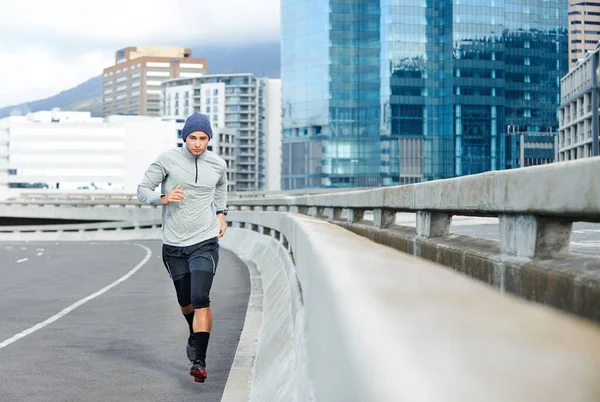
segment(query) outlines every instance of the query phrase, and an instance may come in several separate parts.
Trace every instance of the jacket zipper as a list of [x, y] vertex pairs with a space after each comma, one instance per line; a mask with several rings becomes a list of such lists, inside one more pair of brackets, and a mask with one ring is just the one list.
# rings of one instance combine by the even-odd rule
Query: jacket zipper
[[195, 158], [195, 162], [196, 174], [195, 183], [197, 183], [198, 177], [198, 170], [197, 161], [198, 157]]

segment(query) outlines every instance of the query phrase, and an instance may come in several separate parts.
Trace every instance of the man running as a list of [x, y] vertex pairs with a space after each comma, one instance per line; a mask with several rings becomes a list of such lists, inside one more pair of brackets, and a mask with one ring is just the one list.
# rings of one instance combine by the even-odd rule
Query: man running
[[[207, 115], [195, 113], [187, 118], [181, 134], [185, 146], [165, 151], [149, 166], [142, 181], [138, 187], [137, 197], [141, 202], [152, 205], [162, 205], [163, 237], [162, 259], [175, 286], [178, 302], [189, 327], [190, 333], [187, 346], [188, 356], [191, 362], [190, 373], [196, 382], [203, 382], [207, 378], [206, 365], [206, 355], [212, 324], [209, 295], [219, 259], [219, 238], [223, 236], [227, 228], [225, 219], [227, 192], [226, 161], [206, 148], [213, 135]], [[161, 194], [153, 192], [161, 184]]]

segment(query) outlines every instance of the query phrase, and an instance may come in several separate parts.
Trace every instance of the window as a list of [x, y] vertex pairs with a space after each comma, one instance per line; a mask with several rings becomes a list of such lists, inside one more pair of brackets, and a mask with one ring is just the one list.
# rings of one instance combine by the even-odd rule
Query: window
[[154, 108], [147, 108], [146, 111], [151, 113], [154, 112], [160, 112], [160, 109]]
[[211, 109], [209, 105], [207, 108], [206, 106], [206, 113], [210, 113], [211, 111]]
[[198, 69], [202, 69], [204, 67], [203, 64], [185, 63], [181, 63], [180, 66], [182, 68]]
[[218, 89], [214, 89], [213, 92], [213, 96], [218, 96]]
[[146, 74], [146, 76], [151, 77], [170, 77], [171, 75], [172, 74], [168, 71], [147, 71]]
[[169, 68], [170, 66], [171, 65], [167, 62], [146, 62], [146, 66], [148, 67], [157, 68]]

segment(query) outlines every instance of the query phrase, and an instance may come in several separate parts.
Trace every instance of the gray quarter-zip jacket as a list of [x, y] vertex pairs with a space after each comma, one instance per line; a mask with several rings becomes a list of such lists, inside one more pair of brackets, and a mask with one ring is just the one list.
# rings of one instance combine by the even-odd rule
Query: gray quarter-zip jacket
[[[226, 161], [211, 151], [207, 150], [197, 157], [190, 153], [184, 143], [183, 148], [175, 148], [162, 153], [148, 168], [141, 183], [138, 187], [137, 196], [141, 202], [152, 205], [162, 205], [160, 197], [180, 185], [184, 193], [184, 199], [180, 202], [174, 202], [163, 206], [162, 212], [163, 228], [163, 243], [169, 245], [183, 247], [195, 244], [217, 236], [220, 229], [216, 211], [226, 210], [227, 190]], [[154, 191], [161, 184], [161, 195]]]

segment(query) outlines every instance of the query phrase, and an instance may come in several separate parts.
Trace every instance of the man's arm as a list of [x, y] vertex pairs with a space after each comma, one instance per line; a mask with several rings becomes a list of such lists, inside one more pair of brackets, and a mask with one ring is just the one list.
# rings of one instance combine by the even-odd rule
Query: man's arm
[[219, 180], [216, 185], [215, 194], [214, 199], [217, 212], [226, 210], [227, 198], [227, 177], [226, 170], [225, 168]]
[[165, 196], [163, 195], [157, 194], [154, 190], [164, 181], [167, 175], [164, 166], [160, 161], [160, 157], [148, 167], [141, 182], [138, 186], [137, 197], [140, 202], [152, 205], [161, 205], [164, 203], [161, 198]]
[[227, 198], [227, 179], [226, 170], [225, 168], [221, 177], [217, 183], [215, 191], [215, 203], [220, 229], [218, 237], [219, 238], [223, 237], [227, 229], [227, 225], [225, 219], [227, 212], [226, 206]]

